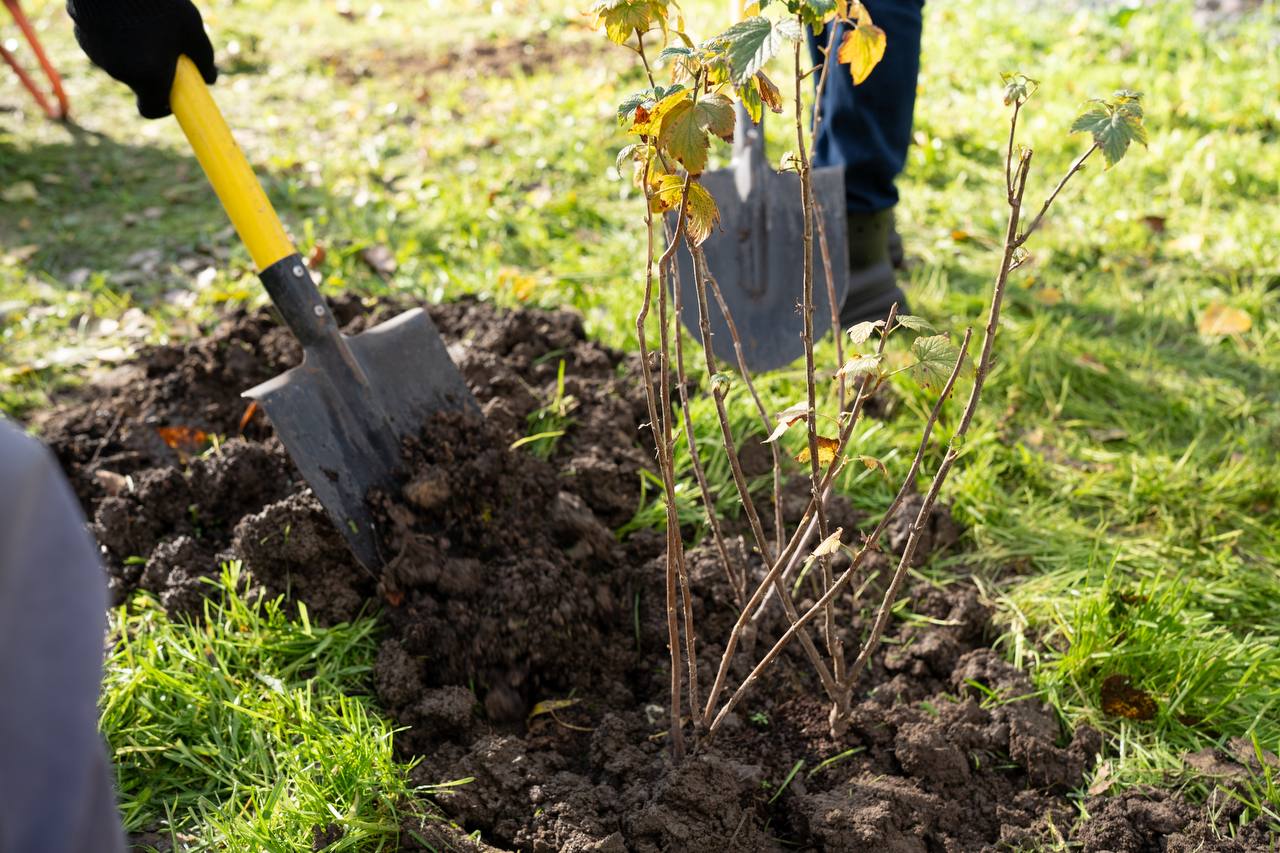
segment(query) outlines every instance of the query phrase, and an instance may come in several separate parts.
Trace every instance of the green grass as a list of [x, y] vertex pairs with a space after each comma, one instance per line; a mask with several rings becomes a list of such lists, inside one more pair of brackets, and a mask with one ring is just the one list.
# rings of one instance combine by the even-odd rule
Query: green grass
[[[980, 323], [1004, 220], [1000, 176], [1006, 114], [999, 101], [999, 71], [1018, 69], [1042, 82], [1024, 117], [1022, 140], [1036, 149], [1029, 199], [1037, 204], [1085, 142], [1065, 133], [1084, 100], [1126, 87], [1144, 91], [1151, 141], [1110, 172], [1093, 167], [1075, 179], [1030, 245], [1034, 260], [1013, 279], [995, 368], [963, 459], [943, 494], [967, 529], [963, 555], [930, 566], [944, 576], [958, 563], [981, 573], [1000, 606], [1001, 642], [1069, 723], [1090, 722], [1109, 734], [1106, 767], [1121, 784], [1147, 779], [1204, 789], [1183, 767], [1181, 754], [1242, 735], [1280, 751], [1280, 505], [1280, 325], [1276, 321], [1280, 250], [1273, 218], [1280, 196], [1275, 2], [1239, 24], [1201, 32], [1187, 2], [1070, 10], [1047, 4], [929, 3], [917, 120], [898, 216], [914, 266], [907, 285], [915, 312], [952, 331]], [[504, 304], [569, 305], [583, 312], [591, 335], [630, 348], [642, 279], [641, 211], [635, 191], [613, 171], [613, 156], [626, 140], [612, 125], [613, 104], [642, 84], [632, 56], [586, 30], [574, 7], [540, 1], [383, 2], [381, 19], [340, 19], [327, 3], [202, 2], [226, 69], [215, 93], [303, 251], [325, 245], [324, 288], [441, 299], [472, 292]], [[0, 77], [0, 125], [0, 190], [29, 183], [35, 200], [0, 206], [0, 307], [0, 408], [19, 414], [137, 345], [193, 335], [225, 308], [261, 300], [260, 289], [172, 122], [142, 123], [117, 85], [86, 67], [55, 0], [30, 3], [87, 130], [77, 134], [40, 120], [10, 78]], [[904, 473], [928, 395], [900, 382], [898, 418], [862, 426], [857, 449]], [[1099, 683], [1111, 673], [1130, 675], [1159, 705], [1153, 722], [1115, 721], [1099, 711]], [[1234, 338], [1201, 338], [1196, 318], [1214, 302], [1247, 311], [1253, 328]], [[146, 774], [130, 762], [122, 770], [127, 814], [160, 814]], [[842, 485], [860, 509], [882, 510], [889, 486], [859, 466]], [[329, 748], [361, 726], [335, 700], [312, 710]], [[770, 409], [800, 399], [802, 374], [790, 369], [760, 382]], [[385, 282], [358, 259], [370, 243], [388, 244], [400, 265]], [[760, 428], [741, 383], [729, 396], [731, 418], [745, 439]], [[705, 36], [723, 21], [719, 3], [688, 3], [690, 30]], [[702, 447], [715, 443], [714, 407], [698, 392], [692, 406]], [[721, 511], [736, 511], [724, 460], [707, 461]], [[1254, 812], [1278, 807], [1274, 782], [1261, 778], [1250, 795]], [[770, 153], [778, 157], [791, 145], [785, 115], [769, 123]], [[681, 520], [699, 524], [696, 488], [689, 477], [679, 496]], [[635, 524], [660, 524], [659, 490], [649, 489]], [[208, 794], [209, 813], [230, 814], [247, 801]], [[164, 260], [141, 274], [131, 256], [158, 247]], [[939, 428], [939, 448], [955, 424], [950, 413]], [[122, 688], [113, 668], [107, 702]], [[188, 806], [178, 822], [205, 820]]]
[[126, 829], [170, 834], [191, 850], [309, 850], [316, 832], [334, 827], [341, 838], [326, 850], [394, 850], [403, 817], [423, 808], [407, 778], [409, 768], [393, 758], [392, 727], [378, 716], [365, 694], [376, 648], [374, 619], [368, 617], [325, 629], [286, 617], [282, 601], [244, 595], [239, 568], [233, 564], [225, 569], [199, 624], [172, 621], [145, 595], [113, 613], [111, 624], [112, 651], [107, 661], [101, 727], [113, 754]]

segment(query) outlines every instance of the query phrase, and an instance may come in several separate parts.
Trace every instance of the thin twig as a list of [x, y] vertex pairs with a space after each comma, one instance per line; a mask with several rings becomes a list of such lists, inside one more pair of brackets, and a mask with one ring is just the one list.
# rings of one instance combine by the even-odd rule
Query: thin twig
[[[873, 532], [867, 536], [860, 550], [854, 555], [851, 564], [808, 611], [780, 637], [729, 699], [709, 726], [709, 733], [714, 734], [726, 716], [746, 694], [762, 674], [781, 652], [799, 630], [825, 610], [852, 578], [869, 552], [883, 533], [898, 507], [912, 488], [922, 462], [934, 426], [961, 370], [972, 332], [967, 331], [954, 368], [925, 425], [917, 452], [912, 465], [897, 495]], [[848, 691], [856, 680], [856, 673], [860, 672], [856, 661], [843, 687]]]
[[[801, 62], [801, 43], [797, 41], [793, 48], [795, 74], [796, 134], [800, 165], [799, 172], [803, 219], [802, 310], [807, 402], [807, 426], [812, 494], [816, 503], [820, 534], [824, 540], [829, 536], [829, 528], [820, 486], [822, 475], [818, 436], [813, 325], [813, 266], [814, 214], [810, 167], [804, 131], [802, 85], [800, 78]], [[834, 607], [827, 607], [824, 631], [828, 654], [831, 658], [837, 683], [844, 681], [844, 662], [842, 648], [835, 626]], [[829, 589], [832, 581], [829, 555], [820, 555], [818, 559], [824, 590]], [[803, 27], [803, 19], [797, 20]]]
[[[1020, 248], [1032, 234], [1036, 231], [1049, 208], [1066, 184], [1076, 173], [1082, 169], [1085, 162], [1100, 146], [1096, 142], [1079, 157], [1056, 186], [1026, 230], [1016, 237], [1013, 243], [1012, 249]], [[1023, 182], [1025, 185], [1025, 174]]]

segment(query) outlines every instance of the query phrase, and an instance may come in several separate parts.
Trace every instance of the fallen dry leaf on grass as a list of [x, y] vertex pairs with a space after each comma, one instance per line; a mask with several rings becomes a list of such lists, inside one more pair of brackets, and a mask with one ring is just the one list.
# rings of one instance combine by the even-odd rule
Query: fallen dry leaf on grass
[[1198, 319], [1198, 330], [1201, 335], [1210, 336], [1240, 335], [1249, 331], [1252, 326], [1252, 320], [1249, 314], [1243, 310], [1220, 303], [1215, 303], [1210, 304], [1202, 313]]

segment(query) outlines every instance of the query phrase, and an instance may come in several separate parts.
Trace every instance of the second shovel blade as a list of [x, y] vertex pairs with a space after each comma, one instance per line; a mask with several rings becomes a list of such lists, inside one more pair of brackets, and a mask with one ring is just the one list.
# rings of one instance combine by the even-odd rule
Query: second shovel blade
[[[733, 168], [704, 173], [700, 181], [718, 203], [722, 226], [703, 243], [709, 269], [719, 286], [741, 338], [746, 363], [752, 372], [768, 371], [788, 365], [803, 354], [802, 327], [804, 213], [798, 175], [760, 170], [745, 199], [738, 191]], [[813, 189], [825, 230], [838, 311], [847, 291], [847, 223], [843, 167], [830, 167], [812, 171]], [[814, 340], [821, 338], [832, 326], [828, 283], [815, 221], [813, 240]], [[683, 322], [696, 339], [701, 339], [693, 265], [686, 249], [678, 251]], [[727, 323], [712, 294], [707, 294], [713, 353], [736, 369], [737, 359]]]

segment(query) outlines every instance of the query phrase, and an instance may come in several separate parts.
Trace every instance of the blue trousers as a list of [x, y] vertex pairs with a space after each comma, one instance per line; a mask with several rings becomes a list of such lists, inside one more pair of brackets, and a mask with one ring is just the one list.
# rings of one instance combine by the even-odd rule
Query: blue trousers
[[[875, 24], [886, 32], [886, 49], [883, 59], [863, 83], [855, 88], [846, 65], [832, 69], [825, 85], [822, 104], [822, 119], [815, 145], [814, 167], [841, 165], [845, 166], [846, 195], [849, 213], [872, 213], [893, 207], [899, 199], [894, 180], [904, 168], [911, 134], [920, 57], [923, 0], [862, 0]], [[824, 61], [818, 45], [825, 47], [830, 33], [829, 28], [815, 38], [810, 32], [809, 46], [815, 65]], [[845, 27], [841, 27], [834, 44], [840, 45]]]

